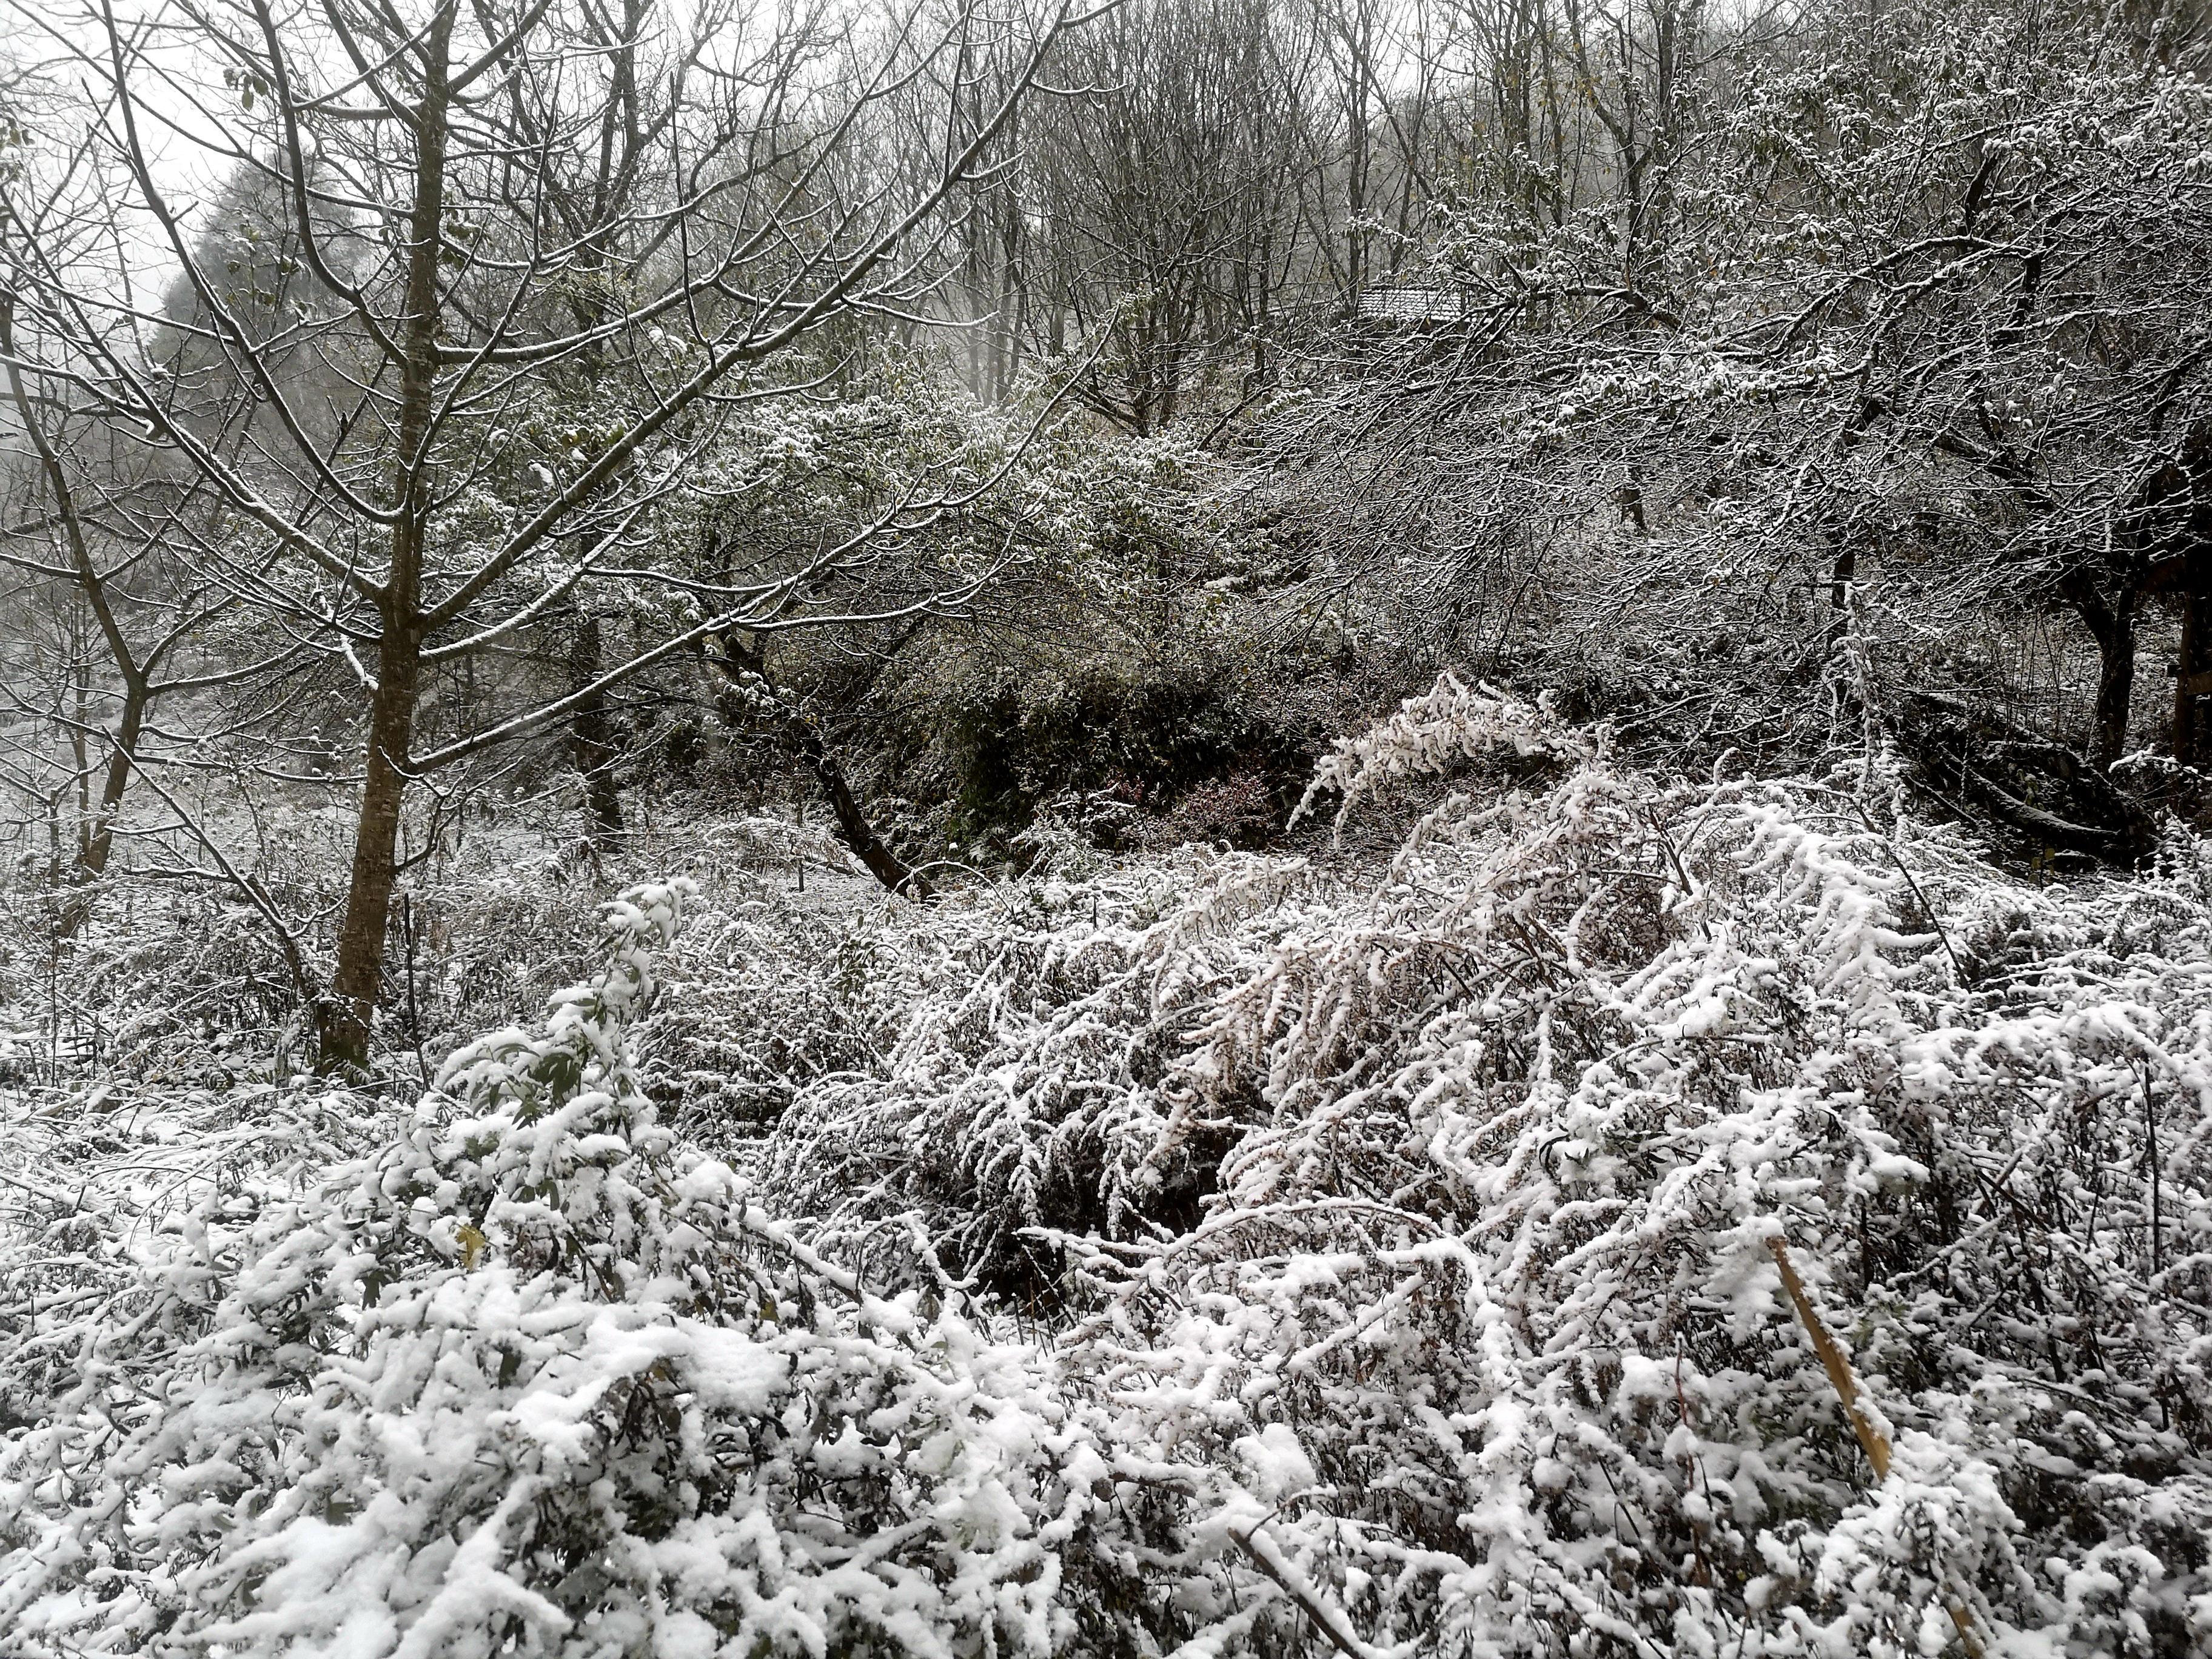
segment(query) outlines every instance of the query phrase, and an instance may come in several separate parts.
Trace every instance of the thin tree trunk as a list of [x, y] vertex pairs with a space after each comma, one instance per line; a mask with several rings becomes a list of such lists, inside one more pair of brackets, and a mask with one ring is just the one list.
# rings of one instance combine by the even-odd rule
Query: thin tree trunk
[[2136, 643], [2131, 594], [2114, 612], [2111, 627], [2097, 639], [2100, 654], [2100, 675], [2094, 714], [2091, 759], [2100, 769], [2108, 769], [2124, 754], [2129, 728], [2136, 664]]
[[331, 995], [319, 1014], [324, 1065], [360, 1072], [368, 1066], [373, 1018], [383, 995], [383, 966], [414, 725], [420, 696], [422, 628], [420, 601], [432, 489], [428, 453], [437, 368], [438, 274], [444, 243], [442, 220], [449, 112], [448, 54], [457, 0], [447, 0], [433, 18], [423, 47], [424, 97], [416, 118], [418, 150], [412, 214], [395, 479], [399, 513], [391, 537], [392, 564], [380, 598], [382, 628], [366, 756], [364, 787]]
[[[584, 785], [588, 835], [594, 844], [604, 845], [620, 836], [625, 828], [614, 763], [617, 756], [605, 692], [593, 690], [579, 707], [571, 726], [571, 753]], [[602, 656], [601, 625], [596, 617], [581, 617], [574, 637], [568, 665], [572, 690], [585, 691], [600, 676]]]
[[2170, 742], [2174, 757], [2185, 764], [2194, 764], [2204, 749], [2204, 712], [2201, 700], [2212, 683], [2212, 593], [2192, 590], [2184, 596], [2179, 642], [2174, 669], [2176, 680]]
[[347, 905], [339, 933], [331, 1000], [323, 1013], [324, 1063], [361, 1070], [368, 1063], [372, 1020], [382, 999], [384, 957], [398, 864], [397, 849], [408, 777], [406, 765], [419, 696], [419, 650], [408, 623], [388, 621], [379, 655], [379, 681], [372, 702], [364, 786], [353, 852]]
[[876, 834], [842, 769], [811, 724], [794, 713], [789, 723], [793, 745], [828, 794], [841, 838], [886, 890], [925, 900], [933, 896], [933, 889], [927, 878], [900, 859]]
[[127, 788], [129, 775], [142, 734], [148, 699], [144, 684], [141, 682], [127, 685], [93, 826], [80, 860], [80, 878], [88, 882], [102, 875], [112, 852], [114, 823]]
[[724, 641], [728, 655], [708, 655], [731, 687], [730, 694], [716, 699], [717, 711], [728, 724], [746, 724], [748, 713], [768, 718], [786, 744], [815, 776], [829, 799], [841, 839], [886, 890], [925, 901], [933, 896], [933, 886], [921, 872], [907, 865], [876, 833], [848, 779], [816, 727], [765, 674], [759, 654], [733, 638]]
[[2107, 599], [2085, 570], [2069, 571], [2058, 589], [2084, 622], [2100, 653], [2100, 675], [2092, 723], [2090, 759], [2099, 769], [2108, 769], [2124, 751], [2130, 714], [2136, 660], [2135, 615], [2136, 595], [2133, 586], [2124, 589], [2116, 599]]
[[[122, 703], [97, 810], [84, 812], [75, 878], [81, 884], [92, 882], [103, 873], [112, 852], [114, 823], [127, 788], [151, 696], [151, 662], [140, 662], [109, 599], [105, 579], [93, 559], [70, 481], [36, 413], [20, 368], [14, 362], [14, 299], [0, 296], [0, 352], [10, 356], [7, 375], [12, 403], [53, 497], [76, 581], [94, 617], [122, 684]], [[88, 912], [81, 899], [64, 907], [58, 924], [64, 936], [75, 933]]]
[[1829, 584], [1829, 614], [1826, 633], [1826, 653], [1832, 659], [1838, 656], [1853, 628], [1852, 589], [1856, 573], [1856, 548], [1832, 532], [1830, 538], [1832, 551]]

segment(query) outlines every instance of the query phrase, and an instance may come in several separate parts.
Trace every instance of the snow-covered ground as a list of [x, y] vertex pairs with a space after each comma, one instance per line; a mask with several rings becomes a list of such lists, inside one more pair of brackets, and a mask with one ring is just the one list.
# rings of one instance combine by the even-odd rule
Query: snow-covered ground
[[143, 1075], [11, 1094], [0, 1150], [0, 1632], [23, 1655], [197, 1649], [219, 1654], [1470, 1654], [2187, 1653], [2211, 1640], [2212, 1433], [2212, 854], [2184, 836], [2143, 875], [2064, 887], [2009, 877], [1885, 799], [1796, 781], [1690, 784], [1622, 771], [1599, 733], [1449, 679], [1323, 767], [1326, 809], [1443, 773], [1457, 784], [1382, 861], [1335, 864], [1189, 850], [1121, 861], [1082, 854], [921, 907], [810, 864], [803, 894], [769, 826], [710, 823], [611, 910], [585, 973], [537, 1019], [458, 1042], [420, 1102], [298, 1079], [179, 1088]]

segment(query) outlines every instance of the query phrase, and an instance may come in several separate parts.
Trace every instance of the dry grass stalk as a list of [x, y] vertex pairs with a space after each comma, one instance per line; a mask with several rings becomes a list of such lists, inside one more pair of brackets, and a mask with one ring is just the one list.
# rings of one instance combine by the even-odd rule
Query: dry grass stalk
[[[1859, 1402], [1857, 1386], [1849, 1358], [1820, 1318], [1790, 1257], [1785, 1238], [1778, 1233], [1767, 1240], [1785, 1289], [1880, 1483], [1888, 1479], [1892, 1460], [1891, 1442]], [[1947, 1600], [1946, 1609], [1971, 1659], [1983, 1659], [1987, 1650], [1969, 1609], [1955, 1595]]]

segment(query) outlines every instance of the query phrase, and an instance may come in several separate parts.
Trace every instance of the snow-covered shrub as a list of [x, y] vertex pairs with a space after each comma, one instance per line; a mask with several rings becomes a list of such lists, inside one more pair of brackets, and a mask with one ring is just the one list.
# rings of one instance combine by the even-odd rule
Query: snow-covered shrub
[[22, 929], [26, 943], [35, 940], [40, 973], [8, 998], [21, 1011], [47, 1024], [57, 1076], [137, 1078], [218, 1087], [250, 1073], [270, 1074], [278, 1054], [287, 1054], [296, 1069], [303, 1026], [290, 971], [263, 917], [231, 895], [185, 889], [149, 892], [118, 883], [94, 906], [85, 924], [61, 940], [51, 930], [53, 911]]
[[816, 908], [788, 896], [726, 895], [722, 908], [704, 910], [663, 963], [669, 990], [641, 1030], [641, 1079], [673, 1126], [709, 1146], [757, 1136], [779, 1121], [799, 1091], [819, 1079], [870, 1066], [891, 1035], [912, 975], [881, 894], [871, 879], [863, 899], [844, 912]]
[[1364, 798], [1395, 779], [1448, 775], [1463, 763], [1503, 757], [1539, 765], [1586, 759], [1595, 753], [1596, 739], [1565, 726], [1554, 714], [1548, 696], [1532, 704], [1481, 683], [1470, 689], [1448, 671], [1423, 695], [1406, 699], [1392, 716], [1362, 735], [1340, 738], [1319, 763], [1297, 815], [1303, 816], [1324, 790], [1334, 790], [1342, 797], [1336, 821], [1340, 824]]
[[[1105, 1466], [1054, 1389], [1050, 1356], [993, 1342], [953, 1309], [878, 1299], [756, 1206], [727, 1166], [681, 1154], [640, 1092], [623, 1036], [653, 992], [648, 954], [673, 936], [684, 890], [637, 889], [612, 908], [611, 965], [588, 984], [555, 998], [542, 1032], [503, 1031], [457, 1052], [418, 1109], [392, 1115], [366, 1154], [325, 1162], [311, 1148], [229, 1148], [236, 1169], [166, 1215], [156, 1200], [73, 1209], [70, 1194], [50, 1193], [44, 1245], [12, 1250], [0, 1358], [10, 1419], [0, 1451], [0, 1626], [11, 1655], [133, 1652], [376, 1656], [1040, 1653], [1065, 1649], [1074, 1628], [1065, 1574]], [[82, 1269], [65, 1287], [27, 1281], [39, 1248], [68, 1250]]]
[[[1189, 1507], [1180, 1604], [1219, 1652], [1270, 1640], [1436, 1653], [1908, 1653], [2034, 1630], [2069, 1653], [2179, 1652], [2212, 1633], [2205, 1535], [2212, 1431], [2212, 967], [2195, 850], [2141, 878], [2082, 889], [2032, 888], [1979, 862], [1964, 842], [1808, 783], [1686, 785], [1623, 772], [1542, 708], [1448, 681], [1331, 760], [1322, 779], [1356, 802], [1381, 783], [1498, 756], [1526, 787], [1455, 795], [1420, 818], [1386, 868], [1325, 874], [1291, 860], [1140, 865], [1037, 921], [966, 912], [919, 925], [943, 952], [882, 1069], [802, 1090], [769, 1164], [779, 1194], [888, 1231], [898, 1216], [969, 1261], [1018, 1246], [1081, 1272], [1058, 1285], [1070, 1364]], [[1147, 1200], [1172, 1170], [1185, 1213]]]
[[1176, 983], [1161, 982], [1164, 952], [1196, 862], [1163, 860], [1073, 887], [1053, 881], [1000, 890], [1006, 903], [910, 921], [902, 953], [915, 974], [902, 991], [902, 1018], [879, 1064], [828, 1077], [801, 1091], [765, 1150], [764, 1191], [776, 1206], [813, 1213], [842, 1234], [878, 1233], [896, 1250], [917, 1223], [947, 1268], [983, 1271], [997, 1286], [1030, 1302], [1054, 1291], [1058, 1269], [1024, 1235], [1037, 1226], [1124, 1237], [1137, 1217], [1194, 1216], [1212, 1161], [1159, 1157], [1166, 1125], [1158, 1090], [1202, 1004], [1205, 969], [1187, 957], [1176, 962]]
[[[163, 1094], [147, 1083], [12, 1107], [0, 1143], [0, 1651], [290, 1654], [1511, 1655], [2185, 1655], [2212, 1644], [2212, 863], [2178, 833], [2155, 869], [2088, 886], [2029, 885], [1880, 805], [1807, 782], [1688, 784], [1628, 772], [1543, 708], [1448, 683], [1342, 751], [1324, 776], [1352, 801], [1435, 770], [1462, 780], [1380, 864], [1182, 853], [854, 915], [737, 901], [672, 945], [683, 886], [641, 889], [614, 910], [611, 964], [546, 1021], [465, 1045], [412, 1110], [317, 1086]], [[641, 1081], [649, 1064], [679, 1100], [709, 1036], [790, 1104], [758, 1152], [759, 1189], [662, 1127]], [[659, 964], [676, 962], [705, 1026], [644, 1015]]]
[[[2075, 1653], [2177, 1652], [2212, 1638], [2204, 1516], [2212, 1495], [2212, 966], [2194, 870], [2068, 894], [2026, 891], [1941, 836], [1878, 830], [1852, 799], [1801, 785], [1675, 786], [1613, 770], [1597, 746], [1543, 793], [1451, 799], [1425, 817], [1371, 887], [1305, 911], [1225, 990], [1182, 1075], [1211, 1101], [1256, 1085], [1267, 1111], [1227, 1156], [1207, 1218], [1182, 1237], [1093, 1250], [1092, 1272], [1114, 1298], [1081, 1335], [1139, 1434], [1192, 1462], [1235, 1468], [1260, 1434], [1297, 1445], [1298, 1480], [1267, 1498], [1276, 1547], [1374, 1641], [1443, 1652], [1915, 1653], [2032, 1629]], [[1355, 799], [1375, 779], [1457, 760], [1449, 684], [1340, 758], [1331, 778]], [[1982, 910], [2016, 900], [2039, 945], [1974, 988], [1941, 918]], [[1518, 730], [1524, 752], [1573, 753], [1533, 708], [1502, 721], [1487, 696], [1469, 707], [1468, 743]], [[1808, 1287], [1802, 1311], [1782, 1287], [1785, 1261]]]
[[[1142, 1231], [1193, 1224], [1235, 1131], [1258, 1109], [1258, 1096], [1188, 1059], [1188, 1048], [1218, 1015], [1218, 1000], [1314, 915], [1300, 908], [1342, 884], [1303, 860], [1182, 854], [1127, 866], [1077, 885], [1052, 880], [1004, 888], [992, 908], [913, 921], [902, 954], [919, 972], [900, 988], [901, 1025], [882, 1062], [803, 1088], [770, 1146], [764, 1174], [775, 1202], [843, 1225], [918, 1220], [948, 1261], [982, 1269], [1028, 1299], [1058, 1291], [1057, 1251], [1039, 1248], [1040, 1231], [1127, 1239]], [[1372, 736], [1343, 742], [1322, 763], [1306, 802], [1332, 786], [1355, 800], [1386, 779], [1489, 758], [1515, 766], [1587, 758], [1591, 744], [1541, 708], [1446, 678]]]

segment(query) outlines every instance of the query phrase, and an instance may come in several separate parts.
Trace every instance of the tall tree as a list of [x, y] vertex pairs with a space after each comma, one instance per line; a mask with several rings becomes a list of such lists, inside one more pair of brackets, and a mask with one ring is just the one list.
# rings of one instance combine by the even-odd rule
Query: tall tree
[[[1063, 8], [1034, 27], [967, 5], [932, 29], [908, 15], [878, 39], [834, 12], [753, 14], [732, 3], [682, 14], [634, 4], [614, 15], [585, 0], [428, 0], [408, 12], [369, 0], [244, 0], [169, 15], [160, 40], [122, 22], [102, 0], [96, 46], [76, 64], [108, 166], [184, 274], [202, 377], [245, 389], [256, 406], [250, 442], [230, 448], [152, 349], [155, 318], [27, 248], [19, 287], [58, 343], [27, 372], [167, 452], [223, 505], [222, 562], [245, 598], [352, 669], [366, 708], [360, 796], [337, 953], [319, 1018], [325, 1056], [343, 1066], [367, 1062], [410, 786], [489, 747], [592, 711], [605, 687], [732, 627], [783, 629], [848, 615], [840, 574], [873, 536], [702, 584], [664, 559], [658, 533], [732, 410], [791, 394], [819, 375], [818, 343], [851, 316], [915, 310], [939, 274], [931, 225], [977, 174], [1056, 40], [1083, 18]], [[152, 137], [167, 125], [251, 171], [286, 204], [289, 247], [313, 297], [270, 327], [252, 321], [198, 243]], [[684, 597], [665, 631], [550, 695], [463, 701], [441, 693], [466, 662], [569, 613], [594, 592], [660, 586]], [[1024, 52], [1004, 95], [916, 189], [887, 190], [864, 141], [883, 100], [940, 58], [996, 30], [1015, 30]], [[909, 500], [885, 513], [882, 531], [918, 509]]]

